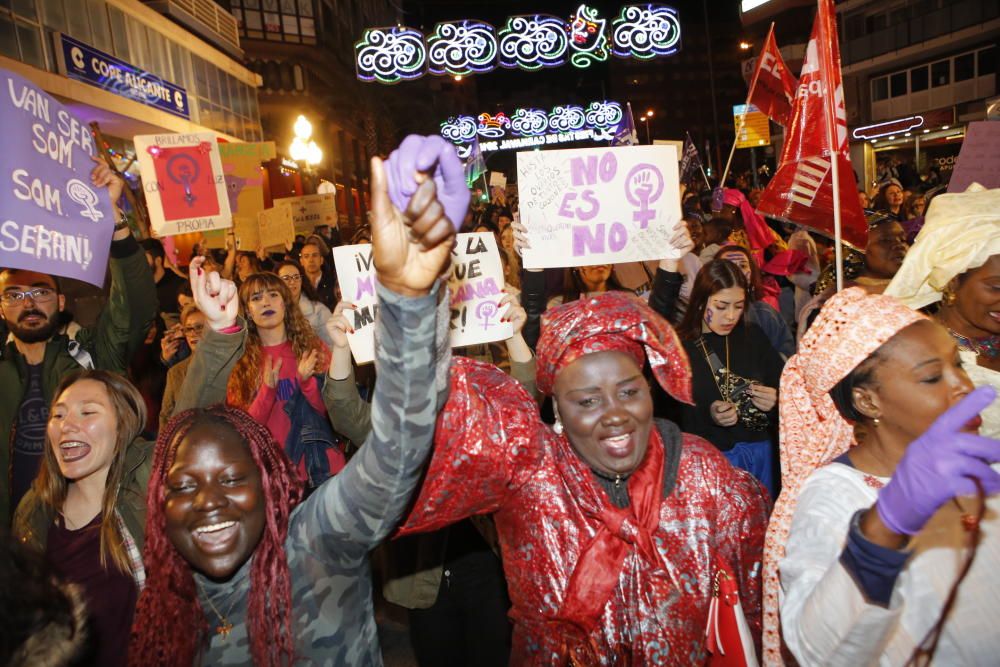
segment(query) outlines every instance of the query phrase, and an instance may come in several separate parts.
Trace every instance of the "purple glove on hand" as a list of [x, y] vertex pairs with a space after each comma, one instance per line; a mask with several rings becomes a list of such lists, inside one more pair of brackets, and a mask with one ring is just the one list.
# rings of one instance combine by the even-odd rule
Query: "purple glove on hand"
[[465, 170], [452, 145], [438, 135], [427, 136], [409, 135], [396, 150], [392, 152], [386, 164], [389, 197], [399, 211], [405, 211], [418, 186], [415, 177], [416, 172], [430, 172], [436, 186], [438, 199], [444, 207], [445, 214], [457, 230], [463, 223], [470, 200], [470, 193], [465, 180]]
[[993, 387], [985, 386], [977, 389], [940, 416], [927, 431], [908, 446], [889, 483], [880, 491], [876, 505], [879, 516], [886, 527], [899, 534], [913, 535], [919, 532], [936, 511], [951, 498], [976, 494], [976, 488], [971, 478], [978, 478], [988, 496], [1000, 491], [1000, 477], [989, 465], [1000, 460], [1000, 441], [976, 435], [960, 430], [997, 398]]

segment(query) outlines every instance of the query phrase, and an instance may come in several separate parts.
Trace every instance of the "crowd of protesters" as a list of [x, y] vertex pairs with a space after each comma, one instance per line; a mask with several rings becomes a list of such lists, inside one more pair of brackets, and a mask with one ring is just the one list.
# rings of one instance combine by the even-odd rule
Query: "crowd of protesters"
[[[540, 270], [521, 267], [531, 234], [520, 221], [516, 194], [497, 191], [471, 206], [462, 163], [441, 138], [410, 137], [384, 161], [373, 158], [369, 220], [347, 240], [325, 225], [277, 254], [238, 251], [231, 235], [223, 251], [205, 250], [179, 268], [156, 238], [138, 243], [126, 223], [116, 226], [110, 252], [107, 303], [90, 329], [74, 323], [59, 278], [18, 268], [0, 271], [0, 310], [7, 337], [0, 362], [2, 558], [0, 562], [0, 662], [16, 665], [382, 665], [374, 606], [379, 598], [407, 609], [411, 644], [420, 667], [474, 665], [907, 664], [994, 665], [1000, 644], [991, 624], [1000, 610], [1000, 440], [1000, 189], [950, 193], [903, 183], [888, 165], [875, 192], [859, 192], [869, 226], [866, 247], [845, 249], [843, 290], [836, 290], [833, 242], [819, 233], [760, 216], [748, 176], [734, 178], [715, 193], [698, 183], [681, 185], [682, 217], [669, 240], [676, 259]], [[450, 349], [447, 274], [456, 231], [494, 233], [506, 282], [498, 307], [514, 334], [500, 343]], [[348, 341], [353, 305], [341, 296], [331, 252], [341, 243], [371, 243], [379, 297], [374, 367], [354, 365]], [[117, 202], [125, 184], [103, 164], [90, 177]]]

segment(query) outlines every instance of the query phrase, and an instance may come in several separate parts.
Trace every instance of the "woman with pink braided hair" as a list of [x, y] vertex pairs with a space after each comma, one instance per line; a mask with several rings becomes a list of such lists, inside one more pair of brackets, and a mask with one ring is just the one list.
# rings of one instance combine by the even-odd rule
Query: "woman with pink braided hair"
[[[790, 653], [800, 665], [900, 665], [916, 654], [945, 665], [994, 664], [1000, 645], [993, 623], [1000, 605], [1000, 583], [994, 574], [1000, 560], [1000, 476], [989, 465], [1000, 460], [1000, 442], [979, 436], [979, 412], [996, 398], [991, 387], [976, 390], [962, 368], [955, 344], [944, 328], [891, 298], [851, 288], [831, 297], [785, 367], [780, 384], [780, 445], [783, 489], [776, 504], [766, 536], [764, 568], [764, 664], [780, 666]], [[977, 560], [972, 561], [968, 547], [982, 531]], [[952, 595], [967, 574], [961, 597]]]

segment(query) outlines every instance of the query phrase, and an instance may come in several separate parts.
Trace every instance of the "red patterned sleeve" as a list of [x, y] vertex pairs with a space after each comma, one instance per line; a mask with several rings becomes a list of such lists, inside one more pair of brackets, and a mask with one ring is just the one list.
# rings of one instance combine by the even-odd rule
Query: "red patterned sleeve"
[[739, 581], [741, 605], [748, 623], [753, 633], [758, 654], [761, 648], [762, 616], [762, 566], [764, 541], [770, 508], [766, 489], [749, 473], [733, 466], [728, 465], [719, 469], [718, 494], [719, 510], [717, 546], [719, 552], [732, 566]]
[[437, 530], [472, 515], [492, 513], [501, 508], [512, 493], [531, 478], [541, 457], [540, 436], [546, 427], [540, 420], [537, 404], [518, 382], [494, 366], [463, 357], [456, 357], [451, 365], [449, 398], [437, 419], [433, 452], [425, 479], [413, 508], [400, 530], [400, 535]]

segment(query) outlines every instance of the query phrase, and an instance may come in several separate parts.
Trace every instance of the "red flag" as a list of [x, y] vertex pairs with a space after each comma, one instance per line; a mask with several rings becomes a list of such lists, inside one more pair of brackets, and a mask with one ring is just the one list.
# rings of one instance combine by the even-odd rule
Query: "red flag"
[[756, 106], [771, 119], [787, 128], [791, 123], [793, 114], [792, 107], [798, 82], [785, 65], [774, 36], [774, 25], [772, 24], [760, 55], [757, 60], [750, 86], [749, 103]]
[[[842, 238], [845, 243], [863, 251], [867, 241], [867, 225], [858, 197], [848, 152], [848, 135], [833, 0], [819, 0], [819, 9], [808, 46], [793, 108], [793, 118], [782, 152], [777, 171], [760, 198], [757, 210], [767, 215], [799, 224], [829, 236], [834, 237], [833, 204], [832, 157], [838, 160]], [[832, 115], [836, 149], [831, 152], [828, 140], [828, 114]]]

